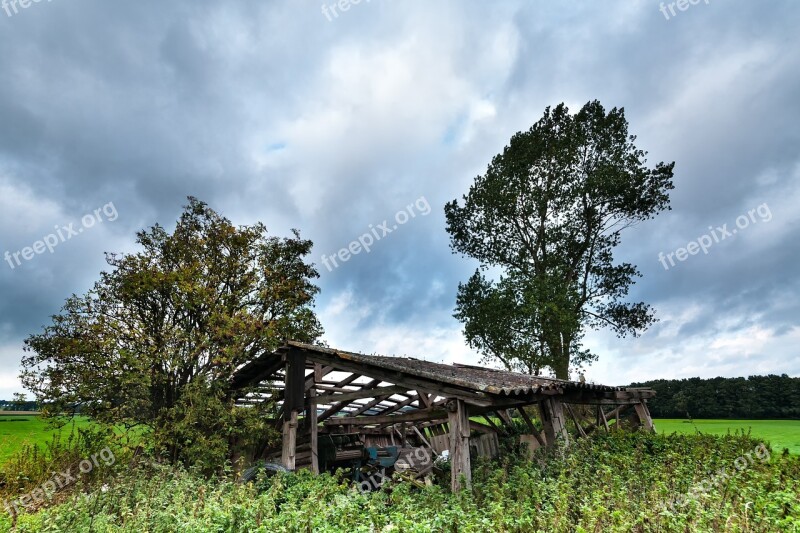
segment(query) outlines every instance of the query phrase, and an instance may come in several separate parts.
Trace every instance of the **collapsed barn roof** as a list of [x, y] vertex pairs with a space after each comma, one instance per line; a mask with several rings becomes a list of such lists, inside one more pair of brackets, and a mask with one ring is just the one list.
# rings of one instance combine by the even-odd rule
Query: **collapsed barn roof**
[[[626, 411], [634, 426], [652, 430], [652, 422], [645, 402], [656, 394], [652, 389], [620, 387], [556, 379], [470, 365], [438, 363], [417, 358], [361, 354], [327, 347], [289, 341], [274, 352], [265, 354], [239, 368], [232, 377], [231, 384], [241, 405], [273, 400], [278, 408], [276, 426], [283, 427], [282, 461], [289, 470], [306, 461], [313, 471], [319, 471], [317, 441], [319, 435], [360, 435], [362, 439], [400, 438], [403, 443], [416, 438], [435, 454], [447, 448], [453, 457], [452, 487], [458, 487], [460, 474], [469, 475], [470, 433], [477, 431], [496, 440], [490, 448], [497, 450], [496, 435], [513, 427], [512, 412], [517, 412], [534, 440], [541, 446], [570, 440], [567, 417], [571, 417], [580, 437], [598, 428], [609, 430], [612, 416], [617, 423]], [[588, 424], [571, 408], [571, 404], [596, 405], [596, 418]], [[298, 451], [297, 434], [299, 425], [307, 439], [308, 450]], [[538, 429], [524, 408], [536, 406], [542, 428]], [[474, 417], [484, 417], [486, 425], [476, 421]]]

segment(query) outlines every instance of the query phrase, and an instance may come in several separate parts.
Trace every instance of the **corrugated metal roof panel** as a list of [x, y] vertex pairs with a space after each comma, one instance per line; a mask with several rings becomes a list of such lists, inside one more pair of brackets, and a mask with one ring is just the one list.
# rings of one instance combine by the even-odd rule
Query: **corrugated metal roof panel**
[[544, 393], [558, 394], [569, 391], [588, 390], [609, 392], [624, 390], [624, 388], [556, 379], [476, 366], [438, 363], [407, 357], [397, 357], [361, 354], [296, 342], [288, 342], [291, 347], [333, 355], [344, 360], [441, 382], [459, 387], [496, 395], [522, 395]]

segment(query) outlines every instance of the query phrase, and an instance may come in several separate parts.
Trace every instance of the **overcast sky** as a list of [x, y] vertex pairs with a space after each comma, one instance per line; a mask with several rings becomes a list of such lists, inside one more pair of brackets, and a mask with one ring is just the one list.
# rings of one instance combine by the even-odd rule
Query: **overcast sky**
[[[104, 251], [134, 251], [134, 232], [157, 222], [171, 227], [191, 194], [240, 225], [263, 221], [274, 235], [286, 236], [293, 227], [315, 242], [313, 258], [321, 274], [317, 307], [329, 345], [354, 351], [413, 356], [440, 361], [477, 362], [452, 314], [458, 282], [466, 280], [477, 264], [451, 253], [443, 215], [443, 203], [461, 196], [515, 132], [531, 127], [547, 106], [566, 102], [574, 112], [588, 100], [625, 108], [631, 131], [651, 162], [676, 161], [672, 210], [625, 233], [616, 258], [636, 264], [643, 273], [630, 297], [653, 304], [661, 321], [639, 338], [618, 339], [608, 332], [589, 333], [585, 343], [601, 357], [587, 372], [587, 379], [612, 384], [657, 378], [778, 373], [800, 376], [800, 280], [798, 276], [800, 205], [800, 4], [789, 0], [769, 2], [702, 0], [682, 11], [653, 1], [583, 2], [363, 0], [344, 9], [318, 1], [169, 1], [55, 0], [1, 8], [0, 23], [0, 254], [11, 253], [0, 264], [0, 399], [21, 390], [17, 379], [23, 338], [41, 330], [70, 294], [86, 292], [104, 267]], [[386, 221], [392, 232], [329, 271], [322, 260]], [[51, 251], [13, 255], [48, 235], [61, 232]], [[693, 255], [678, 251], [692, 241], [711, 244]], [[396, 215], [412, 204], [414, 216]]]

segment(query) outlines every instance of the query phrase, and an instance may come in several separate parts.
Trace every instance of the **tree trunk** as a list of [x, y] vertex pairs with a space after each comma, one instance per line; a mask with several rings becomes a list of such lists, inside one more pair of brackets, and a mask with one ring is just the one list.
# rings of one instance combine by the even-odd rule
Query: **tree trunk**
[[559, 361], [556, 362], [554, 369], [557, 379], [568, 380], [569, 378], [569, 364], [568, 360], [562, 360], [562, 358], [559, 358]]
[[553, 359], [553, 368], [557, 379], [569, 380], [569, 372], [571, 348], [571, 337], [563, 334], [561, 334], [559, 340], [554, 342], [550, 345], [550, 352]]

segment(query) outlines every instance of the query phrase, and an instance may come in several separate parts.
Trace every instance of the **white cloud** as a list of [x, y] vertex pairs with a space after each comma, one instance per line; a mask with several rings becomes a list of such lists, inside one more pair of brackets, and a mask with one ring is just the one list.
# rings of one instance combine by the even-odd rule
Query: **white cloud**
[[[99, 196], [115, 201], [124, 220], [99, 230], [25, 270], [0, 271], [0, 319], [6, 339], [17, 338], [41, 326], [69, 293], [84, 291], [102, 266], [102, 250], [130, 250], [134, 230], [159, 222], [170, 227], [187, 195], [197, 195], [238, 224], [262, 220], [278, 236], [295, 226], [315, 242], [314, 258], [339, 248], [423, 194], [431, 203], [434, 213], [332, 273], [323, 272], [321, 316], [330, 344], [346, 349], [413, 355], [448, 361], [477, 362], [451, 315], [456, 285], [468, 276], [472, 264], [448, 251], [441, 203], [461, 195], [515, 131], [528, 128], [547, 106], [566, 101], [574, 111], [594, 97], [607, 106], [626, 106], [631, 128], [656, 160], [678, 161], [672, 212], [642, 226], [624, 249], [646, 273], [637, 286], [658, 309], [663, 322], [639, 339], [619, 340], [606, 333], [590, 334], [587, 341], [601, 357], [588, 376], [613, 383], [661, 377], [793, 370], [795, 331], [781, 336], [796, 317], [800, 171], [797, 165], [798, 63], [794, 3], [768, 9], [741, 1], [724, 10], [712, 4], [667, 22], [652, 3], [636, 2], [610, 6], [585, 2], [564, 6], [519, 1], [494, 3], [372, 1], [328, 22], [316, 5], [246, 1], [233, 6], [195, 0], [153, 8], [141, 2], [110, 8], [95, 0], [76, 7], [53, 5], [21, 20], [1, 21], [0, 44], [17, 52], [0, 56], [0, 118], [0, 244], [14, 250], [81, 216]], [[699, 258], [665, 273], [654, 257], [702, 235], [710, 224], [726, 223], [762, 202], [769, 203], [774, 220], [757, 224]], [[15, 375], [19, 357], [4, 355], [4, 367]], [[709, 315], [708, 331], [686, 333]], [[770, 315], [779, 312], [784, 323], [772, 332]], [[771, 280], [784, 291], [782, 297], [769, 294]]]

